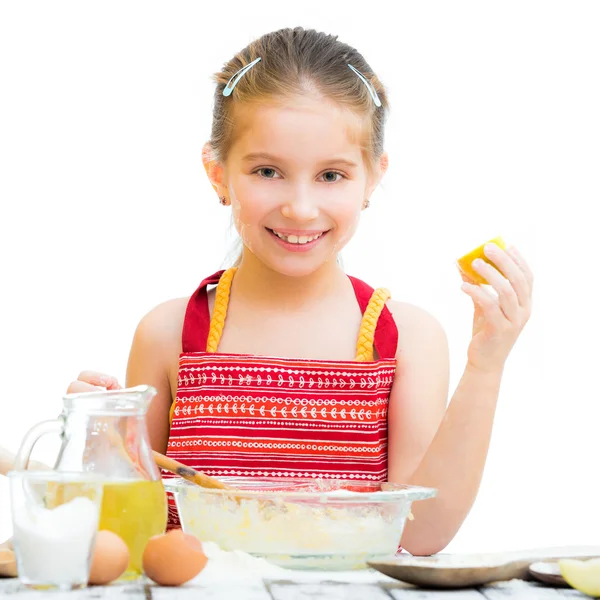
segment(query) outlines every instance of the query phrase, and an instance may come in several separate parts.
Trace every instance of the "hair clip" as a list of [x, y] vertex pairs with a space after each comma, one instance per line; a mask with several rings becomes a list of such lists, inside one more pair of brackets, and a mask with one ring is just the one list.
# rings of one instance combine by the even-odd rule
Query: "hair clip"
[[370, 82], [368, 82], [366, 78], [354, 67], [348, 63], [349, 68], [362, 80], [367, 87], [374, 102], [377, 107], [381, 107], [382, 105], [376, 91]]
[[223, 96], [227, 97], [231, 95], [235, 87], [243, 75], [251, 68], [262, 59], [259, 57], [241, 69], [232, 76], [223, 90]]

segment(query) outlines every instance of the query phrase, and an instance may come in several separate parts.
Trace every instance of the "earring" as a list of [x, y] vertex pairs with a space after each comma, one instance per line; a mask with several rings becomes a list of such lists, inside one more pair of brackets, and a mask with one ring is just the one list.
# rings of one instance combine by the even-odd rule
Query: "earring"
[[225, 206], [229, 203], [228, 202], [225, 196], [221, 196], [220, 195], [219, 200], [221, 204], [221, 205]]
[[366, 198], [363, 204], [363, 209], [365, 209], [369, 208], [370, 204], [370, 200]]

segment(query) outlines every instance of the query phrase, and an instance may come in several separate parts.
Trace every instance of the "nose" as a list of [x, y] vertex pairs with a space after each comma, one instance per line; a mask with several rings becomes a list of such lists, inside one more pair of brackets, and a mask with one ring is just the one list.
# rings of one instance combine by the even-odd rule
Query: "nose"
[[299, 222], [306, 222], [315, 220], [319, 216], [319, 211], [316, 199], [307, 186], [300, 185], [290, 190], [285, 202], [281, 205], [281, 212], [284, 217], [291, 220]]

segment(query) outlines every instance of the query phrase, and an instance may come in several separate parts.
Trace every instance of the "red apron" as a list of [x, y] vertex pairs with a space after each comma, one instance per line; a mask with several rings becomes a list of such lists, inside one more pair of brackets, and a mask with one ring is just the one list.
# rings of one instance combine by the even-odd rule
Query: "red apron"
[[[387, 477], [387, 408], [396, 367], [395, 357], [399, 332], [386, 305], [375, 316], [373, 340], [379, 359], [365, 362], [311, 360], [206, 352], [209, 332], [213, 335], [207, 297], [207, 286], [218, 284], [222, 271], [204, 280], [189, 300], [183, 327], [177, 395], [171, 411], [172, 416], [167, 456], [212, 476], [307, 477], [385, 481]], [[374, 290], [359, 280], [350, 277], [362, 314], [371, 309]], [[169, 498], [169, 528], [179, 527], [179, 521], [173, 498]], [[163, 478], [172, 477], [171, 473], [162, 471]]]

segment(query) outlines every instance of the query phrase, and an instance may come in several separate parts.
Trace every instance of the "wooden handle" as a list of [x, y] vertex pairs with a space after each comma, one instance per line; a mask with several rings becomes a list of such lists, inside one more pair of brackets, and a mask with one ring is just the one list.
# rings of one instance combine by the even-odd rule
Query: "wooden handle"
[[229, 490], [233, 488], [216, 479], [165, 456], [153, 450], [154, 460], [158, 466], [177, 475], [202, 487]]

